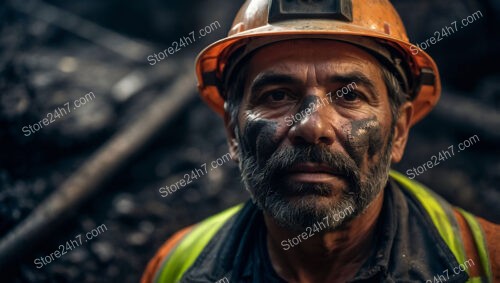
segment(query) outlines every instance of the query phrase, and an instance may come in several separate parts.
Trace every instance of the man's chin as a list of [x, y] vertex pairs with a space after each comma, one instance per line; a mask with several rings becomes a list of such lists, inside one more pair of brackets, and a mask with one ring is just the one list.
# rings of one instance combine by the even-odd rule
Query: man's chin
[[330, 231], [340, 228], [351, 219], [355, 217], [357, 209], [353, 201], [331, 194], [327, 196], [314, 194], [304, 194], [306, 195], [296, 196], [269, 197], [261, 207], [267, 214], [273, 218], [278, 225], [284, 228], [292, 230], [301, 231], [316, 224], [323, 223], [321, 226]]
[[340, 200], [337, 195], [331, 195], [306, 194], [299, 196], [292, 196], [284, 197], [284, 201], [287, 202], [287, 205], [293, 208], [310, 211], [311, 213], [317, 211], [315, 212], [327, 211], [333, 207], [338, 207]]

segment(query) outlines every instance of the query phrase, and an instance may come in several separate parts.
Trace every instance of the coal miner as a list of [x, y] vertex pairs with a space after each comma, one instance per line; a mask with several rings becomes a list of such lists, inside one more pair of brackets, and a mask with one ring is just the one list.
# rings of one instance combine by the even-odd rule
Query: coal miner
[[[372, 0], [303, 1], [297, 0], [249, 0], [242, 6], [227, 37], [209, 46], [200, 53], [196, 62], [200, 94], [209, 106], [224, 118], [230, 152], [239, 166], [243, 183], [252, 198], [245, 203], [229, 209], [176, 233], [163, 245], [147, 267], [142, 282], [452, 282], [500, 282], [500, 227], [452, 206], [428, 188], [389, 168], [401, 160], [411, 127], [428, 114], [439, 99], [441, 88], [438, 70], [432, 58], [422, 50], [413, 52], [400, 17], [388, 0]], [[284, 119], [305, 111], [309, 114], [288, 124]], [[330, 97], [326, 105], [309, 109], [313, 105]]]

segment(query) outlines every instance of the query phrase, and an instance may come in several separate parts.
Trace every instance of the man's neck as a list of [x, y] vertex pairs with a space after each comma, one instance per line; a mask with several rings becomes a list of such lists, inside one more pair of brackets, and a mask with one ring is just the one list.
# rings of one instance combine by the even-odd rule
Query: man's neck
[[285, 251], [280, 243], [284, 240], [291, 239], [301, 234], [278, 226], [268, 215], [264, 214], [265, 221], [267, 228], [267, 245], [272, 264], [277, 273], [288, 282], [299, 282], [303, 283], [314, 282], [345, 282], [353, 278], [371, 252], [374, 246], [376, 225], [383, 205], [384, 189], [379, 194], [365, 211], [347, 224], [341, 230], [320, 232]]

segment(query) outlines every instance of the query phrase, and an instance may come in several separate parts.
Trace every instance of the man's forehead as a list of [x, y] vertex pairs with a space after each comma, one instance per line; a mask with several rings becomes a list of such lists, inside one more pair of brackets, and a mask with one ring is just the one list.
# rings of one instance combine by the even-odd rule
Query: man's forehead
[[249, 61], [249, 69], [247, 82], [251, 82], [259, 76], [271, 74], [287, 75], [299, 78], [304, 75], [308, 68], [314, 67], [324, 78], [334, 75], [341, 75], [355, 72], [359, 73], [363, 73], [368, 77], [379, 76], [380, 72], [380, 65], [376, 59], [370, 54], [361, 48], [351, 44], [332, 40], [316, 39], [296, 39], [290, 40], [282, 41], [265, 46], [256, 51]]

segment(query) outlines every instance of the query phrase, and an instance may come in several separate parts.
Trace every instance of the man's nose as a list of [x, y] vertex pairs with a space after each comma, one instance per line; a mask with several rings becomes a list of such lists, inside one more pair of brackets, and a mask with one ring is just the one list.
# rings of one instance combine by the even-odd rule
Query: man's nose
[[329, 145], [333, 144], [336, 138], [332, 119], [335, 111], [330, 103], [330, 98], [326, 95], [316, 95], [317, 98], [314, 107], [308, 106], [309, 110], [305, 109], [300, 111], [301, 114], [299, 119], [291, 126], [289, 133], [289, 138], [292, 143], [297, 145], [312, 144], [322, 144]]

